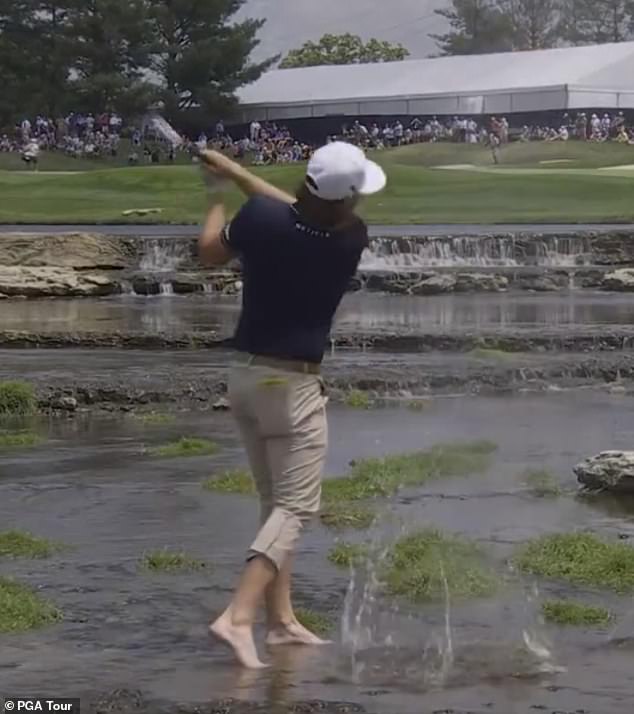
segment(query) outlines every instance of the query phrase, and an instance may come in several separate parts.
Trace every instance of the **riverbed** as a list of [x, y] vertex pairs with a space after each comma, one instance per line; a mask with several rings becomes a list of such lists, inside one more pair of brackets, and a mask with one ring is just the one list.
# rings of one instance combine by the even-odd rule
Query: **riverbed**
[[[512, 574], [506, 563], [514, 546], [539, 533], [585, 529], [626, 538], [634, 538], [634, 504], [578, 498], [571, 469], [581, 458], [607, 447], [628, 448], [634, 421], [629, 397], [588, 391], [535, 396], [437, 400], [420, 414], [398, 406], [362, 412], [335, 405], [331, 409], [332, 444], [327, 471], [332, 476], [345, 472], [350, 459], [427, 448], [437, 443], [489, 439], [500, 447], [488, 473], [443, 481], [421, 490], [406, 492], [381, 505], [381, 519], [368, 538], [387, 546], [400, 532], [433, 525], [475, 539], [493, 552], [499, 570], [510, 577], [510, 585], [496, 600], [449, 606], [449, 632], [445, 627], [445, 607], [404, 605], [379, 595], [374, 603], [363, 602], [361, 582], [345, 602], [352, 575], [329, 564], [325, 556], [337, 537], [317, 524], [303, 539], [297, 563], [298, 600], [304, 605], [331, 615], [337, 624], [334, 646], [319, 651], [285, 650], [270, 654], [272, 670], [256, 675], [240, 673], [225, 653], [208, 640], [204, 625], [227, 602], [256, 523], [256, 504], [250, 497], [206, 493], [200, 481], [225, 467], [245, 464], [229, 414], [178, 412], [175, 425], [149, 427], [123, 415], [37, 421], [37, 429], [48, 441], [32, 451], [4, 457], [0, 466], [0, 521], [8, 528], [24, 529], [71, 546], [49, 560], [3, 563], [3, 570], [35, 586], [64, 610], [64, 623], [39, 632], [3, 638], [0, 659], [1, 690], [10, 694], [36, 691], [65, 697], [132, 688], [167, 707], [233, 697], [268, 703], [271, 711], [282, 702], [313, 699], [354, 702], [377, 714], [418, 714], [435, 711], [517, 714], [533, 711], [625, 714], [632, 709], [634, 622], [631, 599], [587, 591], [588, 600], [610, 606], [618, 614], [617, 625], [607, 630], [569, 631], [539, 623], [538, 610], [544, 598], [571, 592], [563, 585], [535, 581]], [[183, 550], [211, 564], [201, 575], [147, 575], [138, 564], [145, 552], [166, 547]], [[152, 459], [143, 449], [186, 434], [214, 438], [223, 448], [218, 456], [170, 461]], [[555, 500], [534, 498], [522, 483], [521, 474], [528, 468], [545, 468], [554, 473], [566, 494]], [[527, 633], [538, 655], [518, 657]], [[365, 604], [364, 627], [354, 631], [360, 605]], [[442, 665], [450, 641], [454, 664]]]

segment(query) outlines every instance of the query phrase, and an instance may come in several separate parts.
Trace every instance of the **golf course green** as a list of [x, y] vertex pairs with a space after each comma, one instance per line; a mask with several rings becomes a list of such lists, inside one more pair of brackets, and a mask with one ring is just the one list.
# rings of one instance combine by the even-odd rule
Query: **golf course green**
[[[488, 149], [454, 144], [417, 145], [383, 152], [374, 156], [385, 168], [389, 176], [388, 190], [365, 201], [362, 213], [371, 224], [448, 223], [539, 223], [630, 222], [634, 220], [634, 147], [613, 144], [541, 143], [514, 144], [503, 149], [500, 166], [494, 166]], [[0, 155], [0, 223], [199, 223], [205, 212], [206, 198], [199, 167], [190, 165], [127, 167], [44, 154], [38, 172], [15, 171], [15, 155]], [[302, 165], [257, 168], [259, 174], [278, 185], [292, 191], [301, 180], [304, 169]], [[241, 197], [232, 191], [227, 198], [231, 212], [239, 206]], [[150, 213], [130, 216], [125, 211], [152, 209]]]

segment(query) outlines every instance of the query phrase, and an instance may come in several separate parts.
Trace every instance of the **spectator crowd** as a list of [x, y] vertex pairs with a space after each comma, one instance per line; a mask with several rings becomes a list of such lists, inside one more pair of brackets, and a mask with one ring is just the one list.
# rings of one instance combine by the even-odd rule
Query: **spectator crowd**
[[[123, 119], [115, 113], [90, 114], [70, 113], [67, 117], [54, 120], [44, 116], [23, 120], [12, 133], [0, 135], [0, 152], [19, 152], [26, 164], [36, 166], [40, 150], [55, 151], [74, 158], [92, 158], [115, 157], [119, 155], [122, 136], [130, 139], [127, 164], [174, 162], [178, 152], [191, 152], [195, 145], [220, 150], [239, 160], [261, 166], [301, 162], [309, 159], [314, 149], [311, 144], [297, 139], [286, 126], [272, 122], [251, 121], [242, 138], [234, 139], [220, 120], [211, 136], [202, 132], [196, 141], [187, 140], [177, 147], [144, 125], [140, 128], [124, 125]], [[600, 143], [610, 141], [634, 145], [634, 130], [628, 127], [623, 111], [617, 114], [580, 112], [573, 116], [567, 112], [555, 125], [539, 124], [511, 127], [506, 116], [477, 120], [472, 117], [455, 116], [441, 121], [436, 115], [427, 119], [415, 118], [410, 121], [364, 122], [357, 120], [343, 126], [339, 134], [328, 137], [328, 141], [343, 139], [367, 149], [380, 150], [417, 143], [432, 142], [450, 142], [489, 146], [497, 161], [499, 148], [511, 141], [568, 141], [573, 139]]]

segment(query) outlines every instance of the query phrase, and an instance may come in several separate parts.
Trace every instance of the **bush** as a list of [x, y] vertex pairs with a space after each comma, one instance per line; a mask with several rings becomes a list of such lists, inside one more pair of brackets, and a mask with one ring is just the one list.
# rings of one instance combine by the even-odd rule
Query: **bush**
[[11, 416], [15, 415], [19, 416], [32, 414], [36, 410], [37, 402], [33, 386], [29, 383], [17, 381], [5, 381], [0, 383], [0, 416]]

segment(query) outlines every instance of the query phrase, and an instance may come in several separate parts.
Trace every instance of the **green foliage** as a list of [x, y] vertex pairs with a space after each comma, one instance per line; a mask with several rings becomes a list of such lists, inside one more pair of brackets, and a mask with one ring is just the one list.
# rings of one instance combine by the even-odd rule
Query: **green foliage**
[[630, 0], [563, 0], [562, 26], [562, 35], [565, 40], [576, 45], [624, 41], [630, 39], [633, 25], [634, 5]]
[[295, 611], [295, 615], [299, 623], [313, 633], [322, 637], [328, 634], [333, 629], [333, 621], [327, 616], [306, 608], [297, 608]]
[[308, 41], [298, 49], [290, 51], [280, 64], [282, 69], [323, 65], [340, 65], [387, 62], [403, 60], [409, 56], [409, 52], [402, 44], [393, 44], [373, 38], [366, 43], [359, 36], [348, 33], [340, 35], [324, 34], [318, 42]]
[[331, 498], [328, 493], [328, 497], [324, 499], [324, 506], [320, 515], [321, 522], [327, 527], [336, 530], [341, 530], [352, 529], [363, 530], [371, 527], [375, 520], [376, 516], [375, 512], [369, 508], [348, 502], [337, 502]]
[[481, 553], [476, 545], [452, 535], [448, 535], [436, 530], [428, 529], [400, 539], [395, 545], [388, 557], [389, 564], [385, 577], [388, 590], [393, 594], [404, 596], [414, 602], [422, 602], [442, 600], [445, 596], [446, 587], [452, 599], [458, 599], [487, 596], [495, 592], [498, 583], [495, 573], [484, 564]]
[[328, 553], [328, 560], [338, 567], [344, 567], [348, 568], [364, 560], [368, 555], [368, 551], [367, 547], [363, 545], [340, 542], [335, 545]]
[[431, 407], [433, 403], [431, 399], [416, 399], [410, 400], [407, 404], [408, 410], [415, 412], [422, 412]]
[[34, 446], [40, 443], [41, 439], [37, 434], [30, 432], [0, 432], [0, 451], [11, 449], [16, 449]]
[[514, 353], [512, 353], [497, 349], [485, 348], [475, 348], [468, 354], [472, 357], [476, 359], [503, 361], [512, 359]]
[[0, 75], [3, 79], [3, 91], [0, 97], [0, 127], [26, 114], [44, 113], [56, 117], [70, 110], [98, 112], [116, 110], [130, 116], [143, 113], [160, 96], [173, 119], [180, 111], [195, 109], [201, 122], [234, 104], [235, 91], [244, 84], [257, 79], [270, 62], [255, 64], [249, 58], [258, 41], [256, 35], [263, 21], [249, 19], [241, 22], [233, 22], [233, 17], [246, 0], [107, 0], [79, 2], [75, 0], [0, 0]]
[[390, 496], [401, 487], [421, 485], [431, 480], [443, 477], [464, 475], [485, 471], [490, 463], [490, 457], [497, 447], [489, 441], [477, 441], [479, 442], [438, 445], [426, 451], [361, 460], [354, 463], [350, 475], [337, 479], [329, 479], [323, 482], [323, 498], [328, 503], [359, 501], [370, 498]]
[[143, 569], [154, 572], [166, 572], [170, 573], [194, 571], [201, 570], [207, 567], [207, 564], [203, 561], [189, 556], [182, 552], [175, 552], [165, 549], [158, 551], [150, 552], [144, 555], [142, 561], [142, 565]]
[[233, 105], [235, 91], [241, 86], [256, 80], [272, 62], [253, 64], [249, 58], [258, 41], [256, 35], [264, 21], [249, 19], [236, 23], [233, 18], [245, 0], [177, 0], [145, 0], [148, 7], [149, 25], [153, 30], [152, 67], [162, 86], [161, 96], [167, 116], [174, 117], [181, 112], [195, 113], [202, 119], [225, 111]]
[[33, 413], [37, 406], [37, 402], [33, 386], [29, 383], [17, 381], [5, 381], [0, 383], [0, 416], [28, 415]]
[[446, 33], [441, 35], [431, 35], [436, 41], [443, 55], [466, 55], [502, 51], [508, 50], [512, 48], [511, 36], [512, 32], [509, 19], [494, 0], [452, 0], [451, 7], [438, 9], [434, 12], [449, 21], [450, 30]]
[[347, 406], [358, 409], [370, 409], [372, 405], [372, 401], [369, 394], [361, 390], [353, 389], [348, 391], [344, 401]]
[[0, 558], [4, 557], [11, 558], [29, 558], [33, 559], [42, 558], [47, 558], [60, 548], [60, 546], [44, 539], [36, 537], [29, 533], [13, 530], [10, 531], [0, 532]]
[[213, 476], [203, 482], [202, 487], [206, 490], [221, 493], [226, 493], [248, 495], [256, 494], [255, 484], [251, 472], [244, 470], [237, 469], [226, 471], [217, 476]]
[[545, 470], [529, 470], [524, 474], [523, 479], [524, 482], [535, 496], [542, 497], [558, 497], [562, 492], [560, 485], [554, 475]]
[[595, 607], [568, 600], [561, 600], [559, 601], [547, 601], [542, 606], [542, 613], [546, 621], [552, 623], [561, 625], [584, 626], [604, 626], [610, 623], [613, 617], [609, 610], [602, 607]]
[[215, 455], [219, 450], [219, 446], [214, 442], [206, 439], [187, 437], [183, 437], [179, 440], [149, 450], [150, 455], [163, 458], [194, 457], [208, 455]]
[[634, 593], [634, 548], [624, 543], [607, 542], [587, 533], [572, 533], [548, 535], [532, 541], [520, 549], [515, 559], [516, 564], [523, 572], [554, 579], [562, 579], [573, 583], [607, 588], [619, 593]]
[[50, 603], [40, 597], [29, 588], [14, 581], [4, 578], [0, 578], [0, 633], [18, 633], [42, 627], [60, 621], [62, 617], [61, 612]]

